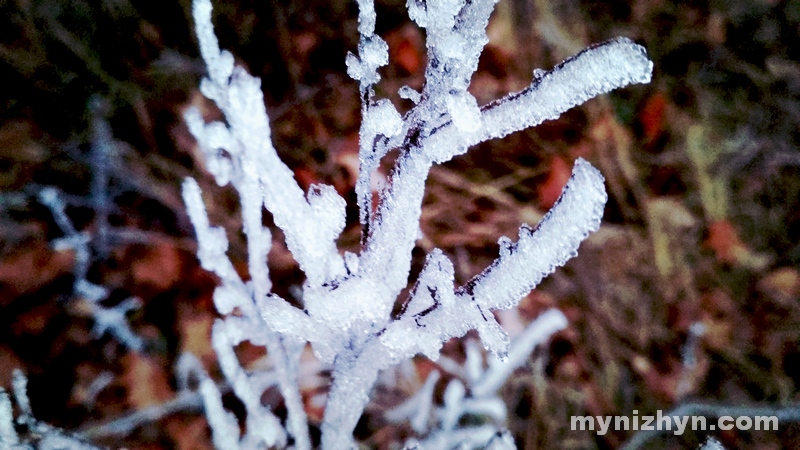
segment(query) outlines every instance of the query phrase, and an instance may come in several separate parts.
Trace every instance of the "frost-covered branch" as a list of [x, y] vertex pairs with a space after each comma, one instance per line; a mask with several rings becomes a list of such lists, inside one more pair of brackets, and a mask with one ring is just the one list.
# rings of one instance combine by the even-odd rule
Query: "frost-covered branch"
[[[568, 321], [560, 311], [553, 309], [544, 313], [521, 332], [512, 342], [507, 361], [489, 359], [486, 367], [478, 344], [473, 339], [466, 342], [466, 360], [462, 368], [453, 362], [447, 371], [454, 369], [457, 378], [451, 379], [445, 390], [443, 405], [434, 407], [433, 403], [434, 385], [441, 378], [438, 371], [432, 371], [421, 390], [402, 404], [386, 413], [385, 418], [395, 423], [408, 420], [414, 430], [423, 440], [416, 443], [416, 448], [431, 449], [448, 448], [485, 448], [490, 440], [506, 426], [506, 405], [496, 394], [514, 370], [523, 365], [535, 347], [543, 343], [554, 333], [566, 327]], [[460, 419], [466, 415], [484, 417], [490, 422], [475, 426], [459, 426]], [[505, 437], [501, 435], [494, 444], [498, 448], [515, 448], [506, 446]], [[406, 448], [414, 447], [415, 441], [406, 442]], [[428, 428], [431, 423], [437, 424], [432, 428]]]
[[[220, 185], [232, 184], [239, 194], [248, 249], [250, 282], [246, 283], [240, 278], [226, 254], [228, 242], [223, 229], [210, 226], [199, 187], [193, 179], [185, 180], [183, 192], [189, 215], [196, 230], [199, 246], [198, 255], [204, 268], [215, 272], [223, 282], [214, 295], [215, 305], [221, 314], [239, 313], [216, 321], [212, 331], [212, 340], [223, 372], [247, 411], [247, 427], [239, 445], [246, 449], [254, 445], [285, 445], [286, 434], [280, 421], [260, 399], [267, 386], [261, 384], [263, 373], [246, 373], [232, 349], [245, 340], [265, 346], [274, 364], [272, 368], [288, 412], [286, 429], [293, 438], [297, 449], [311, 448], [307, 422], [297, 383], [297, 370], [302, 344], [285, 340], [264, 323], [254, 303], [254, 298], [265, 298], [271, 288], [266, 260], [271, 244], [271, 233], [262, 224], [262, 205], [272, 212], [275, 223], [284, 230], [289, 247], [310, 279], [324, 279], [343, 270], [343, 263], [333, 244], [344, 225], [344, 201], [329, 187], [315, 188], [305, 196], [288, 168], [280, 161], [270, 141], [270, 130], [259, 81], [233, 65], [233, 57], [228, 51], [220, 51], [211, 21], [211, 4], [207, 0], [194, 2], [193, 11], [200, 49], [210, 73], [200, 86], [204, 95], [215, 102], [225, 115], [227, 125], [220, 122], [206, 124], [197, 109], [187, 111], [186, 122], [207, 158], [207, 166]], [[222, 433], [239, 435], [238, 430], [214, 428], [215, 437]]]
[[[382, 262], [381, 270], [391, 270], [392, 278], [399, 281], [391, 284], [398, 292], [406, 285], [399, 280], [407, 278], [410, 262], [409, 256], [417, 237], [416, 228], [421, 212], [420, 206], [424, 190], [424, 182], [431, 164], [443, 162], [465, 152], [468, 147], [556, 118], [565, 111], [595, 96], [632, 83], [649, 82], [653, 64], [647, 59], [643, 48], [624, 38], [618, 38], [588, 49], [565, 61], [549, 72], [539, 73], [529, 88], [485, 106], [480, 113], [467, 107], [449, 108], [441, 102], [430, 105], [431, 112], [423, 109], [430, 104], [424, 101], [405, 116], [412, 118], [420, 114], [439, 118], [411, 130], [399, 144], [401, 149], [405, 150], [397, 164], [390, 188], [384, 193], [378, 213], [381, 221], [370, 226], [371, 232], [364, 257], [372, 268]], [[390, 239], [396, 242], [388, 255], [381, 243]], [[394, 142], [389, 141], [380, 145], [391, 146]], [[399, 203], [406, 207], [394, 207]]]
[[[107, 307], [101, 304], [102, 300], [106, 299], [110, 293], [108, 288], [92, 282], [87, 279], [92, 259], [92, 236], [84, 232], [78, 232], [66, 212], [66, 205], [62, 197], [61, 191], [54, 187], [45, 187], [39, 193], [39, 201], [49, 208], [56, 222], [64, 236], [53, 241], [52, 245], [56, 251], [72, 250], [75, 254], [75, 262], [73, 292], [85, 301], [84, 307], [94, 320], [93, 334], [98, 337], [108, 333], [132, 350], [139, 351], [143, 348], [143, 340], [132, 330], [126, 317], [127, 313], [141, 307], [141, 300], [135, 297], [131, 297], [112, 307]], [[102, 232], [97, 238], [105, 243], [108, 236], [108, 230]]]
[[481, 108], [480, 119], [473, 128], [458, 127], [458, 118], [451, 113], [451, 121], [434, 130], [422, 143], [433, 160], [440, 163], [462, 153], [469, 147], [487, 140], [503, 137], [511, 133], [535, 126], [547, 120], [556, 119], [564, 112], [597, 96], [632, 83], [646, 83], [650, 81], [653, 66], [644, 49], [627, 38], [620, 37], [590, 47], [574, 56], [567, 59], [549, 71], [536, 69], [530, 86], [522, 91], [510, 94]]
[[119, 438], [128, 435], [140, 427], [157, 422], [165, 417], [182, 412], [202, 411], [204, 405], [203, 396], [199, 393], [187, 391], [182, 391], [174, 398], [161, 404], [151, 406], [129, 413], [105, 423], [90, 425], [81, 430], [81, 434], [92, 440], [106, 438]]
[[[220, 185], [231, 183], [250, 200], [264, 205], [272, 214], [275, 224], [285, 233], [287, 245], [309, 279], [318, 282], [343, 273], [343, 264], [333, 242], [345, 226], [345, 201], [329, 186], [313, 186], [306, 196], [294, 178], [292, 172], [280, 159], [271, 142], [271, 132], [259, 80], [251, 76], [241, 67], [234, 67], [232, 54], [220, 50], [211, 22], [211, 1], [195, 1], [193, 10], [201, 53], [209, 70], [209, 76], [201, 82], [201, 92], [216, 103], [225, 116], [226, 124], [219, 122], [205, 124], [198, 110], [190, 109], [185, 120], [207, 158], [208, 167]], [[245, 231], [251, 239], [268, 247], [270, 240], [249, 235], [264, 227], [253, 219], [261, 214], [253, 211], [245, 219]], [[262, 249], [251, 257], [255, 259], [267, 254]], [[264, 265], [261, 259], [256, 265]], [[245, 207], [252, 210], [251, 203]]]
[[725, 450], [725, 447], [717, 440], [713, 437], [709, 437], [699, 448], [699, 450]]
[[[500, 239], [500, 257], [489, 267], [462, 287], [453, 291], [454, 276], [452, 263], [438, 250], [430, 254], [402, 318], [389, 325], [386, 332], [380, 338], [386, 346], [408, 357], [419, 351], [433, 358], [443, 343], [453, 337], [461, 336], [471, 329], [477, 329], [487, 349], [502, 357], [508, 350], [507, 338], [490, 311], [496, 309], [506, 309], [513, 306], [546, 276], [577, 254], [577, 247], [588, 234], [598, 228], [606, 198], [601, 175], [585, 161], [578, 159], [573, 174], [560, 198], [535, 229], [525, 226], [520, 229], [519, 240], [515, 243], [504, 237]], [[417, 333], [426, 339], [410, 340], [405, 337], [410, 333]]]
[[0, 387], [0, 448], [12, 450], [98, 450], [98, 448], [83, 441], [80, 436], [73, 435], [36, 419], [33, 414], [27, 392], [27, 379], [21, 370], [15, 368], [12, 372], [12, 393], [19, 412], [15, 420], [11, 399], [6, 390]]
[[[232, 54], [220, 50], [213, 32], [210, 0], [195, 0], [194, 15], [201, 52], [209, 73], [200, 90], [222, 110], [226, 122], [206, 123], [196, 108], [188, 111], [185, 119], [206, 158], [206, 166], [220, 185], [231, 183], [240, 195], [248, 251], [249, 281], [242, 280], [226, 255], [228, 242], [223, 229], [210, 226], [199, 187], [191, 178], [184, 183], [184, 198], [198, 237], [200, 262], [223, 281], [215, 293], [216, 308], [227, 317], [215, 324], [213, 340], [224, 374], [247, 409], [247, 433], [255, 426], [249, 416], [278, 425], [250, 397], [266, 388], [241, 367], [231, 348], [245, 339], [266, 347], [289, 412], [287, 428], [298, 443], [308, 434], [296, 385], [298, 356], [303, 344], [310, 343], [317, 357], [333, 366], [333, 380], [322, 426], [322, 447], [332, 449], [353, 447], [352, 433], [380, 371], [418, 353], [437, 359], [443, 342], [476, 329], [486, 348], [504, 360], [509, 352], [509, 339], [491, 312], [512, 307], [544, 278], [575, 255], [582, 240], [598, 227], [607, 198], [600, 173], [582, 158], [576, 162], [571, 178], [555, 206], [535, 228], [523, 224], [516, 242], [501, 237], [499, 258], [465, 286], [455, 288], [453, 263], [438, 248], [431, 253], [399, 317], [391, 317], [396, 298], [408, 284], [412, 251], [417, 240], [425, 182], [432, 166], [465, 152], [471, 146], [541, 123], [595, 96], [632, 83], [642, 83], [650, 80], [652, 65], [641, 47], [622, 37], [591, 47], [548, 71], [537, 70], [529, 88], [481, 107], [467, 89], [487, 39], [485, 31], [495, 0], [409, 0], [409, 17], [426, 30], [428, 59], [422, 92], [404, 86], [398, 93], [416, 104], [402, 116], [388, 99], [375, 99], [374, 85], [381, 80], [377, 70], [388, 62], [388, 46], [375, 32], [376, 13], [372, 0], [359, 0], [359, 53], [347, 55], [348, 73], [361, 84], [362, 118], [359, 153], [361, 166], [356, 188], [362, 228], [362, 252], [339, 254], [334, 243], [345, 224], [344, 201], [331, 186], [313, 185], [305, 195], [270, 142], [270, 129], [259, 81], [234, 64]], [[272, 236], [262, 223], [261, 209], [265, 206], [285, 235], [287, 246], [305, 273], [301, 310], [272, 293], [266, 261]], [[389, 183], [373, 206], [370, 177], [389, 150], [400, 151]], [[563, 314], [550, 311], [537, 320], [540, 335], [529, 338], [536, 343], [564, 326]], [[507, 373], [497, 368], [498, 375], [475, 386], [481, 392], [493, 392]], [[262, 437], [267, 445], [281, 444], [278, 432]]]

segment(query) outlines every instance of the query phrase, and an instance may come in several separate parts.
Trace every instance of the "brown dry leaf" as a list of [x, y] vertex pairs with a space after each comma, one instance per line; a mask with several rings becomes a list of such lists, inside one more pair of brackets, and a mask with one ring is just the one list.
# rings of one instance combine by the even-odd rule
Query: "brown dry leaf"
[[546, 180], [538, 187], [538, 194], [541, 208], [551, 208], [555, 203], [569, 179], [571, 175], [571, 166], [561, 157], [554, 157], [550, 163], [550, 170]]
[[759, 271], [764, 270], [770, 263], [771, 259], [768, 255], [756, 252], [752, 250], [741, 240], [735, 227], [727, 220], [721, 220], [710, 223], [706, 245], [714, 251], [718, 261], [725, 263], [733, 264]]
[[358, 178], [360, 169], [359, 148], [359, 135], [356, 133], [351, 133], [344, 137], [332, 140], [329, 146], [330, 152], [335, 155], [335, 164], [340, 168], [341, 176], [346, 179], [341, 180], [342, 186], [336, 185], [337, 192], [342, 194], [348, 191], [354, 187]]
[[318, 424], [322, 423], [324, 416], [325, 406], [327, 399], [327, 393], [322, 388], [316, 391], [305, 393], [303, 396], [304, 408], [309, 420], [313, 424]]
[[419, 381], [420, 379], [423, 383], [427, 379], [433, 370], [441, 370], [441, 368], [434, 362], [426, 358], [415, 358], [414, 363]]
[[63, 312], [52, 302], [37, 306], [18, 315], [15, 319], [11, 327], [12, 332], [14, 336], [29, 335], [40, 335], [53, 318]]
[[318, 360], [314, 355], [310, 345], [306, 345], [301, 356], [298, 383], [302, 396], [305, 410], [311, 422], [317, 424], [321, 423], [323, 419], [325, 406], [327, 398], [327, 393], [330, 383], [328, 377], [324, 375], [325, 365]]
[[731, 223], [727, 220], [720, 220], [709, 225], [708, 236], [706, 243], [714, 252], [718, 261], [728, 263], [736, 263], [736, 249], [744, 245], [738, 237], [738, 233]]
[[583, 373], [580, 358], [577, 354], [572, 353], [564, 356], [559, 363], [556, 368], [554, 376], [555, 380], [563, 382], [575, 382], [579, 380]]
[[176, 416], [167, 419], [165, 429], [172, 439], [177, 450], [211, 450], [214, 448], [211, 442], [208, 424], [205, 418], [201, 416], [191, 417]]
[[211, 344], [211, 331], [215, 318], [210, 312], [185, 308], [180, 308], [178, 322], [180, 330], [180, 339], [181, 353], [190, 353], [197, 357], [205, 364], [209, 364], [215, 360], [216, 355]]
[[294, 37], [294, 48], [297, 55], [301, 60], [306, 60], [309, 56], [310, 52], [319, 44], [319, 38], [317, 34], [307, 31], [305, 31]]
[[701, 299], [701, 317], [705, 330], [703, 337], [703, 341], [709, 348], [721, 351], [737, 346], [737, 340], [748, 340], [749, 331], [744, 324], [740, 324], [741, 320], [737, 320], [740, 316], [736, 303], [729, 294], [722, 290], [716, 289], [703, 295]]
[[318, 176], [314, 171], [309, 168], [305, 167], [299, 167], [294, 169], [294, 177], [297, 181], [297, 182], [304, 191], [307, 191], [312, 184], [319, 184], [321, 181]]
[[302, 393], [311, 392], [315, 392], [320, 389], [326, 389], [330, 382], [323, 373], [326, 369], [325, 365], [315, 357], [310, 345], [307, 345], [302, 352], [300, 360], [300, 366], [298, 378], [298, 385]]
[[62, 275], [71, 272], [73, 268], [74, 253], [70, 251], [53, 252], [45, 241], [37, 241], [20, 248], [20, 251], [11, 254], [0, 263], [0, 305], [6, 305], [19, 296], [32, 293]]
[[[269, 263], [271, 271], [276, 270], [281, 270], [290, 271], [297, 267], [297, 263], [293, 256], [286, 245], [283, 239], [273, 240], [267, 259]], [[246, 262], [237, 267], [237, 271], [241, 276], [247, 274], [247, 269]]]
[[266, 348], [260, 345], [256, 345], [249, 341], [244, 341], [235, 347], [235, 353], [242, 367], [248, 370], [255, 370], [271, 363], [267, 357], [266, 352]]
[[667, 98], [662, 92], [656, 92], [647, 100], [639, 115], [639, 119], [642, 126], [645, 142], [649, 144], [654, 142], [660, 136], [664, 130], [666, 109], [667, 107]]
[[122, 360], [124, 371], [122, 375], [122, 383], [127, 387], [127, 401], [133, 409], [138, 410], [154, 405], [160, 404], [174, 397], [174, 393], [170, 387], [163, 365], [152, 357], [134, 352], [125, 355]]
[[32, 170], [39, 164], [46, 160], [49, 151], [39, 140], [41, 132], [36, 124], [26, 121], [7, 121], [0, 129], [0, 190], [12, 190], [17, 188], [27, 180]]
[[137, 258], [131, 263], [131, 272], [134, 279], [137, 283], [148, 285], [160, 290], [165, 290], [170, 288], [181, 280], [182, 258], [181, 252], [176, 246], [164, 242], [148, 247], [145, 253]]
[[789, 306], [796, 307], [796, 302], [800, 294], [800, 274], [797, 269], [790, 267], [782, 267], [773, 271], [768, 274], [758, 282], [758, 287], [760, 291], [783, 306]]
[[41, 131], [35, 123], [27, 121], [16, 120], [6, 122], [0, 129], [0, 159], [12, 159], [16, 162], [35, 163], [39, 163], [45, 160], [48, 156], [49, 150], [37, 141], [40, 137]]
[[637, 354], [632, 361], [632, 367], [642, 378], [646, 384], [648, 393], [658, 400], [669, 403], [674, 403], [678, 398], [679, 390], [679, 386], [683, 373], [682, 366], [678, 365], [673, 366], [669, 372], [663, 373], [658, 371], [656, 367], [645, 357]]
[[387, 34], [385, 39], [389, 47], [389, 61], [398, 71], [400, 76], [406, 76], [421, 75], [425, 61], [424, 51], [425, 47], [419, 28], [410, 23]]

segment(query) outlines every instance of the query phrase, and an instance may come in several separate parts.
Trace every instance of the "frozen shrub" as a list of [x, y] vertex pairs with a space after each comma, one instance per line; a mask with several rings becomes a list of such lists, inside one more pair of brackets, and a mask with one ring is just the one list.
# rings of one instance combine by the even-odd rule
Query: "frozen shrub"
[[[361, 172], [356, 186], [362, 229], [361, 253], [338, 252], [335, 241], [345, 226], [345, 202], [331, 186], [313, 185], [305, 194], [274, 149], [259, 80], [235, 65], [231, 53], [220, 49], [212, 28], [210, 0], [195, 0], [194, 15], [200, 49], [209, 71], [200, 88], [223, 112], [226, 122], [205, 123], [198, 110], [188, 110], [185, 119], [206, 159], [206, 166], [220, 185], [231, 184], [239, 193], [249, 256], [249, 282], [240, 278], [226, 254], [228, 243], [224, 230], [209, 223], [199, 186], [192, 178], [183, 183], [184, 198], [199, 241], [198, 256], [204, 268], [217, 274], [221, 281], [214, 298], [218, 311], [225, 316], [214, 325], [212, 338], [223, 372], [247, 411], [245, 434], [241, 436], [237, 422], [220, 407], [218, 391], [203, 390], [217, 444], [226, 448], [289, 445], [291, 437], [296, 448], [310, 448], [306, 419], [297, 385], [298, 356], [308, 342], [319, 359], [332, 365], [332, 383], [322, 426], [322, 448], [341, 449], [354, 447], [352, 433], [380, 371], [420, 353], [436, 359], [443, 343], [474, 328], [486, 349], [504, 361], [509, 350], [509, 339], [492, 314], [492, 310], [511, 308], [539, 282], [574, 255], [583, 238], [598, 228], [607, 198], [600, 173], [580, 158], [559, 200], [536, 227], [522, 225], [516, 242], [503, 236], [499, 258], [464, 286], [454, 287], [454, 264], [438, 249], [430, 253], [400, 316], [393, 319], [391, 309], [408, 282], [412, 250], [420, 233], [419, 222], [425, 182], [431, 167], [466, 152], [469, 147], [558, 117], [562, 112], [595, 96], [628, 84], [649, 82], [652, 66], [643, 48], [622, 37], [592, 46], [548, 71], [536, 70], [530, 87], [481, 107], [467, 89], [487, 39], [485, 30], [495, 2], [491, 0], [408, 1], [409, 17], [426, 30], [428, 58], [422, 92], [404, 86], [399, 93], [416, 105], [402, 116], [388, 99], [376, 99], [372, 88], [380, 79], [377, 70], [388, 62], [388, 46], [375, 32], [375, 10], [372, 0], [359, 0], [359, 53], [347, 55], [348, 74], [360, 83], [363, 120], [360, 135]], [[272, 236], [262, 223], [263, 206], [286, 236], [286, 244], [305, 274], [301, 310], [272, 293], [266, 260]], [[231, 348], [245, 340], [266, 347], [273, 367], [262, 373], [245, 372]], [[390, 181], [373, 210], [370, 177], [389, 150], [400, 151]], [[277, 386], [284, 398], [288, 415], [285, 426], [259, 399], [268, 386]], [[564, 326], [564, 316], [553, 310], [539, 326], [551, 333]]]

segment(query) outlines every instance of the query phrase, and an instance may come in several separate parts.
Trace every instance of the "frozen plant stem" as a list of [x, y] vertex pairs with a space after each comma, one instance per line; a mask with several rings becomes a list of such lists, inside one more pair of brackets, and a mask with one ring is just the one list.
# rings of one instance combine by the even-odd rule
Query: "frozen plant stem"
[[33, 414], [27, 392], [27, 378], [21, 370], [15, 369], [11, 372], [12, 391], [14, 400], [17, 406], [18, 416], [14, 418], [14, 409], [9, 396], [5, 389], [0, 386], [0, 448], [12, 450], [42, 449], [47, 450], [55, 449], [74, 450], [98, 450], [98, 448], [83, 441], [83, 437], [71, 434], [36, 419]]
[[[354, 448], [352, 432], [365, 407], [379, 371], [421, 353], [435, 360], [444, 342], [475, 328], [486, 348], [502, 360], [509, 350], [508, 338], [491, 311], [513, 307], [546, 276], [575, 255], [582, 240], [599, 226], [607, 198], [600, 173], [580, 158], [559, 200], [536, 227], [521, 226], [517, 242], [502, 236], [499, 257], [477, 277], [455, 289], [453, 263], [437, 248], [430, 255], [398, 319], [390, 317], [395, 300], [408, 282], [412, 251], [417, 240], [425, 182], [431, 167], [466, 152], [469, 147], [558, 117], [561, 113], [597, 95], [628, 84], [649, 82], [653, 66], [643, 48], [623, 37], [590, 47], [547, 72], [537, 70], [530, 87], [480, 108], [467, 88], [487, 38], [485, 33], [494, 0], [408, 1], [410, 18], [426, 30], [428, 59], [422, 93], [405, 87], [399, 93], [416, 104], [403, 117], [387, 99], [375, 99], [373, 87], [380, 79], [377, 69], [388, 63], [388, 46], [375, 32], [375, 10], [372, 0], [359, 0], [359, 55], [347, 55], [348, 73], [360, 83], [363, 122], [360, 133], [361, 170], [356, 187], [363, 233], [361, 254], [339, 253], [334, 242], [345, 226], [345, 202], [331, 186], [313, 185], [305, 195], [273, 147], [260, 82], [234, 63], [231, 53], [220, 50], [212, 28], [210, 0], [195, 0], [193, 11], [200, 48], [210, 75], [201, 84], [201, 92], [219, 106], [227, 122], [206, 123], [197, 109], [189, 109], [185, 119], [219, 185], [232, 184], [240, 196], [249, 256], [250, 282], [242, 281], [226, 255], [228, 244], [224, 229], [210, 226], [199, 186], [192, 178], [184, 182], [184, 199], [198, 238], [200, 263], [222, 279], [213, 299], [223, 318], [214, 326], [213, 339], [223, 372], [248, 412], [244, 437], [224, 417], [213, 420], [215, 441], [286, 446], [286, 431], [298, 449], [311, 447], [297, 384], [298, 359], [304, 345], [310, 342], [317, 357], [333, 366], [332, 383], [322, 426], [323, 449]], [[272, 293], [266, 261], [272, 234], [262, 225], [261, 208], [266, 206], [285, 235], [287, 246], [305, 273], [301, 310]], [[231, 348], [244, 340], [266, 346], [274, 368], [269, 378], [243, 370]], [[385, 154], [395, 148], [400, 155], [373, 214], [369, 179]], [[275, 415], [258, 400], [266, 387], [266, 379], [276, 380], [286, 403], [288, 417], [285, 431]], [[217, 404], [209, 390], [206, 404]], [[544, 329], [555, 332], [560, 326], [544, 325]], [[564, 318], [560, 313], [551, 317], [560, 324]]]

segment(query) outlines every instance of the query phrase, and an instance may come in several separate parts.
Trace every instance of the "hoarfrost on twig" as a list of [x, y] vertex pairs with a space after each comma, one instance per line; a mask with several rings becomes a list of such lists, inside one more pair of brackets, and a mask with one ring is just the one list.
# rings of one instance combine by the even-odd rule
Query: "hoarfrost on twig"
[[[112, 307], [107, 307], [101, 304], [102, 300], [106, 299], [110, 293], [108, 288], [91, 282], [87, 279], [92, 261], [92, 250], [90, 245], [93, 241], [92, 236], [84, 232], [78, 232], [66, 212], [66, 206], [61, 191], [54, 187], [45, 187], [39, 193], [39, 201], [49, 208], [64, 236], [53, 241], [52, 245], [57, 251], [70, 250], [75, 251], [75, 262], [73, 290], [74, 294], [85, 300], [88, 309], [94, 320], [93, 333], [97, 339], [107, 332], [133, 351], [141, 351], [144, 345], [143, 339], [132, 330], [126, 316], [129, 311], [141, 308], [141, 300], [135, 297], [131, 297]], [[108, 230], [102, 225], [97, 228], [102, 231], [97, 236], [104, 248], [107, 244]], [[95, 201], [95, 205], [103, 202]]]
[[725, 450], [725, 448], [718, 440], [713, 437], [709, 437], [697, 450]]
[[[433, 371], [425, 382], [423, 388], [405, 402], [388, 412], [384, 417], [393, 422], [410, 421], [415, 432], [424, 439], [405, 442], [408, 449], [413, 443], [422, 449], [453, 448], [514, 448], [512, 438], [510, 447], [506, 447], [509, 436], [500, 432], [506, 427], [506, 406], [496, 393], [513, 371], [524, 364], [535, 347], [543, 343], [553, 334], [565, 328], [567, 324], [566, 318], [559, 310], [551, 309], [541, 315], [513, 340], [506, 363], [490, 358], [485, 368], [482, 353], [473, 339], [466, 343], [466, 360], [463, 367], [456, 366], [461, 377], [450, 380], [446, 388], [443, 405], [434, 407], [433, 402], [434, 385], [440, 378], [439, 371]], [[477, 426], [459, 426], [460, 420], [465, 415], [485, 417], [495, 426], [484, 424]], [[428, 428], [430, 423], [436, 423], [436, 427]]]
[[[190, 178], [184, 182], [184, 199], [198, 237], [200, 262], [223, 281], [214, 296], [219, 312], [229, 315], [215, 325], [213, 339], [224, 373], [247, 409], [247, 433], [253, 433], [250, 415], [272, 414], [249, 398], [263, 391], [253, 375], [242, 370], [230, 348], [245, 339], [267, 347], [288, 412], [287, 428], [297, 448], [309, 448], [306, 421], [296, 384], [299, 353], [307, 342], [321, 360], [332, 365], [332, 383], [322, 426], [322, 448], [353, 448], [353, 430], [368, 401], [379, 371], [419, 353], [436, 359], [443, 343], [474, 328], [486, 348], [501, 359], [518, 359], [491, 310], [511, 308], [546, 276], [575, 255], [582, 240], [599, 226], [607, 198], [600, 173], [585, 160], [577, 159], [570, 179], [559, 200], [536, 227], [521, 226], [517, 240], [503, 239], [499, 259], [463, 286], [455, 288], [453, 264], [439, 248], [430, 253], [400, 316], [392, 317], [394, 302], [408, 283], [412, 251], [417, 240], [425, 182], [431, 167], [463, 153], [471, 146], [541, 123], [595, 96], [632, 83], [648, 82], [653, 68], [643, 48], [623, 37], [590, 47], [546, 72], [538, 72], [528, 88], [481, 107], [467, 89], [487, 39], [485, 31], [495, 0], [408, 1], [410, 18], [426, 30], [428, 54], [424, 87], [420, 93], [404, 86], [399, 94], [416, 105], [402, 116], [388, 100], [375, 98], [374, 85], [381, 80], [377, 70], [388, 62], [388, 46], [375, 32], [376, 15], [373, 0], [359, 0], [359, 53], [347, 55], [348, 72], [360, 85], [362, 112], [359, 153], [361, 166], [356, 188], [362, 230], [362, 251], [341, 256], [334, 243], [345, 226], [345, 202], [331, 186], [313, 185], [305, 195], [287, 166], [281, 162], [270, 140], [270, 129], [259, 81], [234, 64], [232, 54], [220, 49], [212, 28], [210, 0], [195, 0], [193, 9], [200, 49], [209, 73], [200, 86], [204, 95], [215, 102], [225, 116], [225, 122], [206, 123], [197, 109], [187, 111], [186, 122], [206, 159], [206, 167], [221, 185], [230, 183], [240, 194], [251, 281], [243, 282], [226, 255], [228, 244], [224, 230], [210, 226], [198, 184]], [[306, 275], [300, 309], [271, 292], [266, 261], [272, 234], [262, 225], [261, 207], [266, 208], [286, 237], [286, 244]], [[381, 192], [374, 212], [370, 177], [389, 150], [400, 151], [389, 183]], [[539, 319], [541, 334], [529, 338], [537, 343], [565, 325], [562, 314], [553, 311]], [[489, 367], [496, 377], [476, 381], [480, 393], [494, 392], [509, 370]], [[467, 437], [484, 446], [496, 433], [494, 426]], [[449, 404], [461, 404], [465, 398], [453, 384]], [[266, 445], [280, 444], [282, 440], [271, 441], [264, 435]]]
[[84, 442], [80, 436], [69, 435], [64, 431], [48, 424], [37, 420], [34, 416], [27, 393], [27, 378], [21, 370], [15, 368], [12, 372], [12, 389], [13, 397], [19, 411], [16, 423], [23, 426], [19, 434], [15, 428], [12, 403], [6, 390], [0, 387], [0, 448], [12, 450], [33, 450], [34, 448], [42, 450], [98, 450], [98, 448]]

